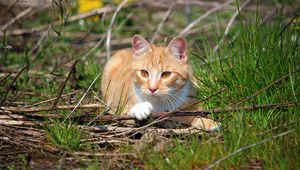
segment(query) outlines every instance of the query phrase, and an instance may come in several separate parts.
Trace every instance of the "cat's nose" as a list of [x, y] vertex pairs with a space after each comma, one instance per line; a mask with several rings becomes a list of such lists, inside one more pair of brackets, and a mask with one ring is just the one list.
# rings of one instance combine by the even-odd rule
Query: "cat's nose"
[[158, 88], [149, 88], [149, 90], [151, 93], [155, 93], [153, 92], [157, 91]]

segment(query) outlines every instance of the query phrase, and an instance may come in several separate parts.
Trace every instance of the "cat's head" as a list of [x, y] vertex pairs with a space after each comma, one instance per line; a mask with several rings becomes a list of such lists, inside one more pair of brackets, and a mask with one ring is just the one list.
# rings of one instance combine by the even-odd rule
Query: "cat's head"
[[176, 37], [172, 39], [167, 47], [158, 47], [152, 44], [149, 44], [145, 39], [138, 35], [134, 35], [132, 39], [133, 63], [132, 67], [133, 69], [133, 82], [136, 89], [138, 93], [149, 96], [163, 96], [171, 93], [175, 93], [179, 91], [186, 90], [184, 87], [186, 86], [190, 79], [191, 73], [190, 67], [188, 63], [187, 48], [187, 44], [184, 38], [180, 37]]

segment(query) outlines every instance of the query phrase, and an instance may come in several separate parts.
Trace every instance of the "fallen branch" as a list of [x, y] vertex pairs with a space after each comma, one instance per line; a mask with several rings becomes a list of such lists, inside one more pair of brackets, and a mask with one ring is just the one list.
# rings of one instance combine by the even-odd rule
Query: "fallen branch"
[[[208, 114], [219, 113], [229, 112], [248, 111], [257, 110], [280, 109], [292, 107], [296, 107], [296, 102], [292, 102], [294, 103], [279, 103], [262, 105], [258, 105], [244, 106], [236, 107], [220, 108], [210, 109], [204, 110], [206, 109], [201, 110], [191, 111], [185, 111], [165, 112], [159, 112], [153, 113], [151, 114], [151, 118], [155, 119], [168, 117], [187, 116], [198, 116], [207, 117]], [[102, 116], [95, 120], [102, 121], [113, 121], [130, 120], [134, 119], [134, 118], [128, 115], [122, 115], [118, 116], [114, 115], [109, 115], [105, 116]]]
[[36, 124], [30, 121], [14, 120], [10, 120], [0, 119], [0, 125], [4, 125], [7, 126], [7, 125], [14, 126], [36, 126]]
[[87, 104], [78, 106], [74, 105], [65, 105], [57, 106], [51, 107], [53, 106], [39, 107], [23, 107], [5, 106], [1, 106], [0, 109], [5, 111], [9, 111], [14, 113], [23, 112], [38, 112], [45, 111], [62, 110], [71, 110], [75, 108], [84, 109], [96, 109], [103, 108], [103, 105], [99, 104]]
[[8, 126], [4, 125], [4, 126], [0, 124], [0, 136], [4, 137], [3, 139], [7, 142], [18, 146], [25, 147], [32, 150], [41, 150], [53, 153], [58, 152], [59, 150], [51, 145], [51, 144], [45, 141], [45, 136], [41, 132], [39, 136], [34, 136], [34, 139], [33, 137], [28, 135], [28, 133], [27, 131], [25, 135], [24, 132], [25, 131], [21, 131], [16, 128], [10, 127], [10, 125]]
[[132, 156], [136, 157], [136, 154], [134, 153], [99, 153], [83, 152], [74, 152], [74, 155], [81, 156], [111, 156], [115, 157], [120, 156]]
[[[289, 103], [279, 103], [260, 105], [241, 106], [237, 107], [220, 108], [210, 109], [206, 109], [191, 111], [182, 111], [180, 110], [172, 112], [160, 112], [152, 113], [150, 117], [154, 119], [170, 117], [185, 116], [198, 116], [207, 117], [207, 115], [215, 113], [233, 112], [244, 111], [260, 110], [279, 109], [294, 107], [297, 105], [297, 102], [291, 102]], [[77, 106], [73, 105], [66, 105], [51, 107], [52, 106], [46, 107], [34, 107], [26, 108], [22, 107], [4, 106], [0, 107], [1, 110], [8, 111], [13, 113], [24, 112], [39, 112], [43, 111], [62, 110], [74, 110], [75, 108], [80, 109], [98, 109], [103, 108], [105, 107], [101, 104], [88, 104], [84, 105]], [[132, 120], [135, 118], [128, 115], [107, 115], [105, 116], [99, 117], [94, 121], [110, 121], [115, 122], [123, 120]], [[62, 118], [62, 116], [58, 115], [56, 115], [52, 117], [55, 118]], [[36, 116], [38, 117], [42, 117], [42, 113]], [[88, 119], [83, 119], [84, 122]]]

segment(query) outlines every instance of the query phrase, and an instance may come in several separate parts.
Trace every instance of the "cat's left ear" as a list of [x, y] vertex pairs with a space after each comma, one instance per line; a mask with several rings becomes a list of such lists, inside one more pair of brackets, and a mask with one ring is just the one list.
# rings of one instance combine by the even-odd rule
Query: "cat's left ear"
[[181, 62], [186, 63], [187, 61], [187, 44], [185, 39], [179, 36], [174, 38], [170, 41], [170, 42], [166, 50], [168, 50], [172, 53], [174, 57], [180, 60]]
[[135, 56], [139, 56], [145, 53], [146, 52], [151, 51], [151, 48], [149, 44], [144, 38], [139, 35], [134, 35], [132, 39], [132, 46], [133, 52]]

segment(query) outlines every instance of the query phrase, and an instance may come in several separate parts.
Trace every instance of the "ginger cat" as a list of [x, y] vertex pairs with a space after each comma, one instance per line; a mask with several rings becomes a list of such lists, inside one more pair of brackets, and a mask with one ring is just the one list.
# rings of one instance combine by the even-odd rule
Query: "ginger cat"
[[[108, 62], [105, 66], [102, 79], [101, 90], [109, 107], [115, 113], [120, 111], [120, 105], [125, 105], [125, 107], [121, 109], [121, 114], [129, 114], [139, 120], [145, 120], [152, 112], [173, 111], [192, 100], [189, 95], [193, 94], [192, 82], [193, 74], [190, 66], [188, 62], [187, 49], [187, 44], [184, 38], [180, 37], [176, 37], [171, 41], [167, 47], [158, 47], [152, 44], [150, 44], [142, 37], [138, 35], [134, 35], [132, 39], [132, 49], [119, 50]], [[193, 116], [183, 116], [181, 117], [171, 118], [175, 121], [187, 125], [206, 130], [216, 130], [221, 125], [208, 118], [201, 118]]]

